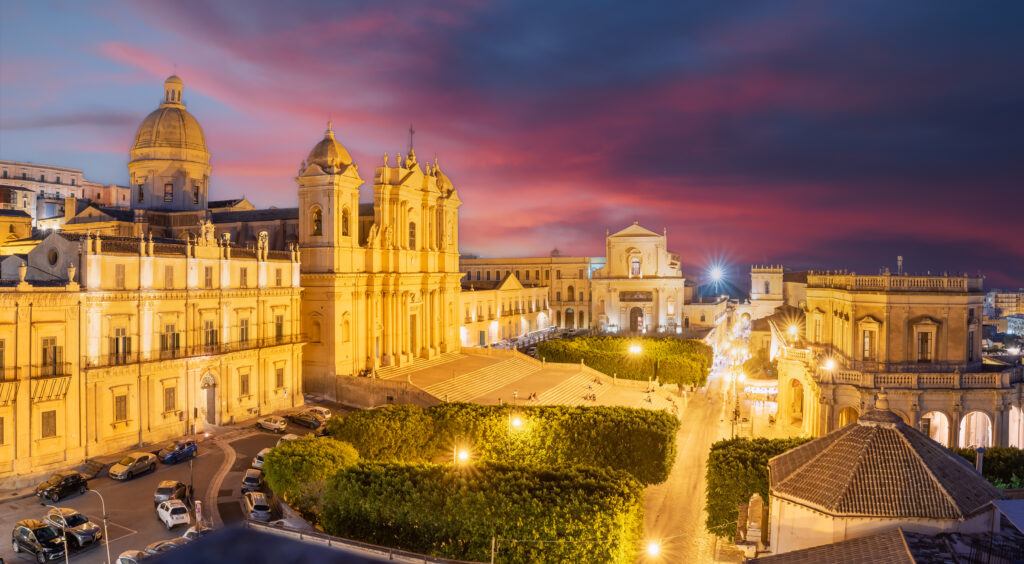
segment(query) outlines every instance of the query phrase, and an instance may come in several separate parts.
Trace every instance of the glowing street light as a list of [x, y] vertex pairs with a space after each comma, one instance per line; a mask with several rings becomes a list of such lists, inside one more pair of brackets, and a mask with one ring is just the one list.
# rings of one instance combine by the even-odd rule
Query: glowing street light
[[833, 370], [836, 368], [836, 364], [834, 359], [830, 358], [825, 361], [824, 368], [827, 370]]
[[641, 345], [637, 344], [633, 344], [629, 346], [629, 352], [634, 355], [639, 354], [643, 351]]
[[709, 272], [710, 277], [713, 282], [720, 282], [724, 277], [724, 273], [723, 269], [719, 266], [712, 266]]
[[513, 418], [511, 423], [513, 427], [517, 429], [521, 427], [522, 425], [522, 421], [518, 416]]
[[795, 325], [790, 325], [788, 329], [788, 333], [793, 337], [796, 337], [798, 333], [798, 329], [796, 325], [794, 324]]
[[652, 541], [647, 544], [646, 551], [649, 556], [653, 557], [657, 557], [660, 553], [660, 542]]

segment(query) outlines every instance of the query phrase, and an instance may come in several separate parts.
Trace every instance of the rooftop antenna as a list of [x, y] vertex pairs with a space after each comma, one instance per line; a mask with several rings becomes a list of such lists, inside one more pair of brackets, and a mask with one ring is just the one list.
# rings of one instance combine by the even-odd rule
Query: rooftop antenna
[[902, 275], [902, 274], [903, 257], [901, 255], [897, 257], [897, 271], [898, 275]]
[[410, 134], [409, 141], [409, 150], [412, 151], [413, 149], [413, 139], [415, 132], [413, 125], [414, 124], [410, 124], [409, 133]]

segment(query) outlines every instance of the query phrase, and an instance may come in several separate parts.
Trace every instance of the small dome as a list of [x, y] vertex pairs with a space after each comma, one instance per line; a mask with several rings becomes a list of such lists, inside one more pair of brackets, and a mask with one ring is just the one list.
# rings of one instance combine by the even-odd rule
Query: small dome
[[347, 150], [335, 139], [331, 122], [328, 122], [328, 128], [325, 133], [325, 137], [311, 151], [307, 159], [307, 164], [311, 165], [316, 164], [326, 171], [331, 168], [340, 169], [352, 165], [353, 161]]
[[199, 151], [207, 154], [208, 162], [208, 151], [203, 132], [198, 122], [186, 109], [181, 101], [183, 88], [182, 80], [176, 76], [171, 76], [164, 82], [164, 102], [144, 119], [138, 129], [132, 151], [155, 149], [178, 149]]

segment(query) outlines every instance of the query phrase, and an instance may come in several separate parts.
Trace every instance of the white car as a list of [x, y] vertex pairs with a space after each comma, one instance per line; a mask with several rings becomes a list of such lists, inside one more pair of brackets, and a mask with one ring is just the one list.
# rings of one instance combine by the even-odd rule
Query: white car
[[300, 436], [293, 434], [289, 433], [281, 437], [277, 443], [276, 446], [278, 446], [282, 443], [286, 441], [292, 440], [296, 440], [300, 438]]
[[277, 432], [284, 432], [288, 422], [283, 418], [278, 416], [268, 416], [257, 420], [256, 426], [266, 430]]
[[166, 525], [168, 529], [180, 524], [189, 525], [190, 519], [187, 507], [179, 500], [173, 499], [161, 503], [157, 508], [157, 513], [158, 519]]
[[136, 564], [151, 557], [149, 553], [139, 550], [128, 550], [121, 553], [115, 562], [115, 564]]
[[270, 448], [262, 448], [252, 460], [252, 468], [263, 470], [264, 458], [269, 451], [273, 450]]
[[243, 496], [243, 504], [247, 517], [253, 520], [266, 522], [271, 519], [270, 505], [265, 494], [261, 492], [245, 492]]
[[309, 407], [306, 411], [314, 414], [318, 416], [326, 421], [332, 417], [332, 412], [328, 409], [324, 407], [315, 406]]

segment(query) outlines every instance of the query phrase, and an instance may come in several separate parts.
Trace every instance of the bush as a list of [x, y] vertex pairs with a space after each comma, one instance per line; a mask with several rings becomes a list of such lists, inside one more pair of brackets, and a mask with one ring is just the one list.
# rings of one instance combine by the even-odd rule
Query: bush
[[[705, 386], [713, 359], [713, 349], [702, 341], [671, 338], [632, 338], [612, 336], [595, 336], [545, 341], [537, 346], [537, 357], [552, 362], [578, 363], [582, 360], [587, 366], [611, 376], [635, 380], [656, 380], [664, 384]], [[629, 347], [639, 343], [643, 350], [639, 353], [629, 353]]]
[[747, 503], [754, 493], [759, 493], [766, 504], [769, 500], [768, 460], [791, 449], [807, 442], [812, 439], [795, 437], [790, 439], [740, 438], [722, 440], [713, 444], [708, 457], [706, 473], [706, 508], [707, 516], [705, 527], [711, 533], [733, 542], [735, 538], [739, 505]]
[[286, 441], [275, 447], [265, 456], [263, 469], [268, 486], [308, 520], [316, 522], [319, 516], [319, 505], [326, 488], [327, 479], [339, 470], [357, 462], [358, 454], [351, 444], [328, 438], [318, 438], [310, 435], [296, 440]]
[[[335, 438], [352, 443], [364, 459], [383, 461], [426, 462], [450, 460], [457, 439], [468, 446], [477, 460], [513, 462], [535, 467], [591, 466], [625, 471], [643, 484], [659, 483], [667, 479], [675, 459], [678, 419], [662, 411], [615, 407], [534, 406], [530, 407], [490, 406], [465, 403], [449, 403], [426, 408], [410, 406], [391, 406], [356, 412], [329, 420], [328, 433]], [[521, 428], [515, 429], [510, 425], [513, 414], [523, 422]]]
[[[982, 475], [995, 486], [1003, 489], [1024, 487], [1024, 450], [1013, 447], [988, 447], [984, 453], [982, 468]], [[977, 453], [974, 449], [955, 448], [951, 450], [969, 462], [972, 466], [976, 466]]]
[[[329, 534], [443, 557], [479, 561], [490, 561], [492, 536], [498, 539], [499, 562], [596, 562], [633, 563], [637, 557], [637, 539], [641, 538], [643, 523], [643, 487], [623, 473], [591, 468], [574, 468], [559, 470], [537, 470], [521, 466], [487, 462], [475, 463], [471, 468], [458, 468], [447, 465], [362, 462], [337, 473], [329, 482], [323, 502], [323, 526]], [[515, 542], [507, 539], [550, 542]]]

